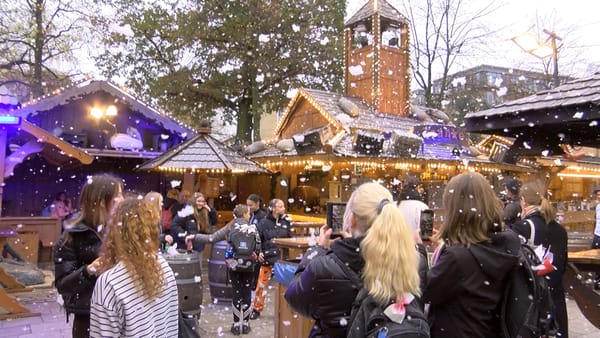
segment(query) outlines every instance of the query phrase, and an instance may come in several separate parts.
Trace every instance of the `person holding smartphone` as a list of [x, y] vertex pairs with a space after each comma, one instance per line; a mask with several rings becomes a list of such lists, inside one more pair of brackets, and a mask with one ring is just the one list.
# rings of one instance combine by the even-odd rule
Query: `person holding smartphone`
[[[319, 232], [318, 245], [311, 248], [305, 253], [285, 294], [285, 299], [293, 310], [306, 317], [316, 319], [308, 337], [349, 337], [350, 319], [354, 301], [361, 286], [357, 279], [364, 279], [365, 287], [385, 301], [407, 292], [418, 294], [420, 275], [424, 275], [427, 269], [425, 248], [421, 245], [415, 250], [414, 231], [407, 226], [400, 212], [394, 204], [392, 194], [383, 186], [372, 181], [361, 185], [353, 192], [346, 206], [341, 239], [331, 240], [332, 227], [323, 226]], [[389, 260], [382, 260], [382, 252]], [[383, 275], [394, 278], [383, 278]]]
[[405, 218], [410, 228], [414, 230], [420, 230], [421, 218], [421, 213], [426, 210], [429, 210], [429, 206], [423, 202], [423, 197], [419, 191], [420, 183], [416, 177], [409, 176], [404, 180], [398, 204], [398, 206]]

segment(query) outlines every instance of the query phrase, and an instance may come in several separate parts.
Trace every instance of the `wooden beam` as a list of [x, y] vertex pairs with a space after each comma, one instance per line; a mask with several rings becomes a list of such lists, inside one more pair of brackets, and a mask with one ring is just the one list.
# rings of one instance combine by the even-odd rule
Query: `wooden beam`
[[77, 159], [83, 164], [87, 165], [93, 163], [94, 157], [65, 141], [64, 141], [45, 130], [38, 127], [25, 120], [22, 120], [21, 125], [21, 129], [29, 133], [37, 138], [38, 140], [49, 143], [54, 145], [64, 152], [69, 156], [73, 157]]

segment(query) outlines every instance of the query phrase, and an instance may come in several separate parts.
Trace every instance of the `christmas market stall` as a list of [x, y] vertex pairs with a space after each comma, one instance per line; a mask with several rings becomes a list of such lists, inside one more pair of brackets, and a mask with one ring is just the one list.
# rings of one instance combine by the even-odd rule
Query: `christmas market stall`
[[[598, 124], [600, 117], [600, 72], [589, 77], [568, 82], [561, 86], [520, 99], [503, 103], [487, 110], [467, 114], [465, 118], [466, 129], [471, 132], [499, 135], [514, 138], [514, 142], [504, 151], [503, 160], [512, 163], [523, 158], [533, 159], [543, 168], [538, 172], [548, 179], [549, 191], [553, 193], [551, 198], [559, 211], [558, 218], [569, 232], [569, 263], [563, 279], [569, 293], [575, 300], [585, 317], [600, 328], [600, 312], [595, 304], [600, 303], [600, 297], [581, 277], [585, 271], [598, 271], [600, 264], [600, 250], [574, 251], [589, 248], [595, 223], [595, 213], [592, 208], [593, 191], [600, 185], [600, 163], [599, 159], [600, 131]], [[579, 240], [588, 238], [587, 243], [574, 245], [573, 238]]]
[[[66, 192], [74, 207], [77, 207], [79, 190], [88, 176], [105, 172], [111, 173], [123, 178], [126, 190], [142, 193], [152, 190], [164, 192], [164, 179], [157, 173], [133, 172], [142, 163], [157, 156], [195, 134], [193, 130], [170, 116], [141, 102], [130, 93], [116, 85], [105, 81], [87, 80], [23, 104], [21, 108], [7, 113], [23, 121], [23, 127], [10, 129], [7, 136], [7, 163], [4, 172], [3, 216], [39, 216], [59, 192]], [[60, 151], [49, 152], [47, 144], [57, 144]], [[31, 132], [35, 127], [36, 133], [43, 133], [46, 138]]]
[[495, 140], [503, 139], [509, 142], [495, 142], [495, 151], [497, 160], [508, 163], [526, 160], [540, 168], [538, 176], [547, 178], [551, 197], [559, 212], [565, 213], [566, 226], [573, 230], [591, 233], [593, 229], [595, 216], [592, 208], [594, 204], [593, 190], [600, 185], [600, 128], [598, 124], [600, 117], [600, 72], [590, 77], [571, 81], [559, 87], [516, 100], [503, 103], [484, 111], [470, 113], [465, 116], [466, 131], [493, 135]]
[[198, 129], [196, 136], [166, 152], [162, 155], [144, 163], [138, 169], [142, 171], [157, 171], [172, 177], [179, 177], [182, 181], [182, 189], [192, 192], [200, 191], [208, 198], [208, 202], [214, 207], [227, 213], [227, 220], [219, 222], [223, 224], [231, 218], [231, 212], [236, 203], [245, 203], [247, 195], [255, 193], [266, 197], [270, 196], [270, 172], [255, 162], [246, 158], [241, 154], [214, 138], [210, 133], [210, 127], [206, 124]]
[[441, 193], [447, 179], [465, 170], [477, 170], [489, 176], [496, 183], [499, 176], [532, 170], [527, 165], [502, 163], [491, 160], [471, 145], [464, 130], [452, 124], [447, 115], [440, 110], [410, 105], [408, 20], [386, 1], [369, 1], [345, 23], [345, 44], [344, 93], [340, 93], [304, 88], [299, 89], [289, 103], [271, 139], [261, 141], [264, 146], [251, 148], [263, 150], [250, 152], [249, 156], [279, 175], [281, 184], [276, 185], [275, 196], [289, 200], [289, 208], [296, 213], [323, 213], [325, 202], [346, 201], [356, 185], [369, 180], [379, 180], [395, 193], [400, 189], [399, 183], [408, 175], [419, 176], [424, 186], [430, 208], [441, 208]]
[[162, 191], [164, 178], [158, 173], [137, 173], [133, 171], [144, 161], [154, 157], [194, 134], [193, 130], [164, 114], [142, 103], [125, 90], [109, 82], [87, 80], [26, 103], [15, 105], [0, 112], [1, 173], [0, 184], [2, 215], [0, 219], [0, 229], [18, 232], [17, 236], [11, 240], [11, 246], [32, 263], [47, 262], [51, 261], [52, 248], [61, 231], [61, 222], [49, 210], [57, 194], [64, 192], [71, 204], [72, 212], [77, 211], [80, 189], [88, 176], [106, 172], [122, 177], [127, 190], [142, 194], [150, 190]]

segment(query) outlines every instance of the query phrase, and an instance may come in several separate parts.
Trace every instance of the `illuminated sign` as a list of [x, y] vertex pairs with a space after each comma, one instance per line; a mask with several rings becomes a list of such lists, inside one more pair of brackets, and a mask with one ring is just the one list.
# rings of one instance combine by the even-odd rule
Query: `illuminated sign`
[[6, 116], [0, 116], [0, 125], [20, 125], [21, 119], [20, 117]]
[[423, 138], [423, 143], [428, 144], [451, 144], [462, 145], [466, 144], [466, 136], [465, 131], [461, 129], [454, 126], [444, 125], [418, 125], [413, 127], [413, 133]]

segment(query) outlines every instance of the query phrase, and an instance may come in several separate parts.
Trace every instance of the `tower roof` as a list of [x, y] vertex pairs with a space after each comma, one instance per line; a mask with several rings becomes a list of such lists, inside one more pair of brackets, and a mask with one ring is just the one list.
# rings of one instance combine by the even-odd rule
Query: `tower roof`
[[345, 28], [356, 23], [367, 19], [378, 13], [382, 17], [394, 21], [404, 22], [407, 23], [408, 19], [395, 8], [385, 0], [370, 0], [359, 10], [345, 23]]

